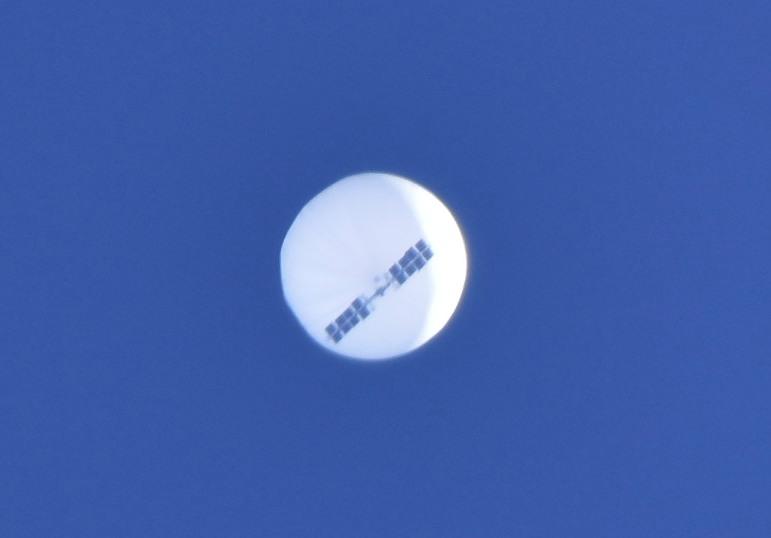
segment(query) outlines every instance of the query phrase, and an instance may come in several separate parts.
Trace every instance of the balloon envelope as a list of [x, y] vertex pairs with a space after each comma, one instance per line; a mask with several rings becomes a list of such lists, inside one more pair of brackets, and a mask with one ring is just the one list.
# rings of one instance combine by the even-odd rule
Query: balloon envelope
[[404, 354], [422, 345], [444, 327], [458, 305], [466, 279], [467, 265], [466, 249], [459, 226], [450, 212], [438, 198], [418, 184], [394, 175], [382, 173], [363, 173], [341, 179], [320, 193], [304, 206], [287, 232], [281, 251], [281, 275], [284, 294], [290, 308], [309, 335], [325, 348], [348, 357], [364, 359], [384, 359]]

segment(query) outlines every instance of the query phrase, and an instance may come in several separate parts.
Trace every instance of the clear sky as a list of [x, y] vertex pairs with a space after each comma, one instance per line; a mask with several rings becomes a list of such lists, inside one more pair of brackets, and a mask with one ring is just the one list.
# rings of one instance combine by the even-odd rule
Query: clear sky
[[[7, 1], [0, 3], [0, 537], [93, 537], [771, 537], [771, 184], [770, 9], [765, 2], [196, 2], [78, 2]], [[378, 169], [411, 177], [441, 196], [462, 223], [470, 251], [470, 275], [462, 305], [444, 331], [421, 350], [401, 360], [372, 365], [337, 359], [307, 339], [284, 303], [279, 280], [279, 246], [295, 214], [310, 197], [344, 174]]]

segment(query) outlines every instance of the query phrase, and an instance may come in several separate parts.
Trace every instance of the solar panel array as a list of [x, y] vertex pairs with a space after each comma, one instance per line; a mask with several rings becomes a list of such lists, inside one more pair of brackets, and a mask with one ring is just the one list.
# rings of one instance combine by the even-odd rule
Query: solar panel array
[[[409, 248], [398, 262], [389, 268], [389, 272], [392, 278], [401, 285], [413, 274], [423, 268], [428, 261], [433, 257], [433, 253], [422, 238], [414, 246]], [[361, 321], [367, 318], [370, 313], [367, 300], [358, 296], [345, 311], [326, 327], [327, 334], [337, 343], [354, 327]]]
[[413, 274], [424, 267], [427, 262], [434, 254], [422, 238], [414, 246], [409, 248], [398, 262], [389, 268], [389, 272], [396, 281], [401, 285]]
[[364, 300], [360, 298], [356, 298], [346, 310], [331, 323], [325, 329], [328, 335], [332, 338], [335, 343], [339, 342], [347, 332], [348, 332], [362, 320], [368, 317], [370, 312]]

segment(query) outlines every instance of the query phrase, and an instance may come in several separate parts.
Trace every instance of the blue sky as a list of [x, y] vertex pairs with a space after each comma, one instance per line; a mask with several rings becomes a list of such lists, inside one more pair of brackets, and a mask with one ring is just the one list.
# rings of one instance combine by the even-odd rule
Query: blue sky
[[[0, 12], [0, 536], [237, 537], [699, 536], [765, 537], [770, 535], [771, 358], [771, 120], [768, 7], [760, 2], [543, 3], [181, 2], [96, 3], [9, 1]], [[444, 332], [409, 358], [373, 365], [340, 360], [311, 343], [296, 323], [282, 299], [278, 269], [280, 243], [297, 210], [314, 194], [345, 174], [378, 169], [411, 177], [440, 195], [464, 227], [470, 251], [470, 274], [464, 301]]]

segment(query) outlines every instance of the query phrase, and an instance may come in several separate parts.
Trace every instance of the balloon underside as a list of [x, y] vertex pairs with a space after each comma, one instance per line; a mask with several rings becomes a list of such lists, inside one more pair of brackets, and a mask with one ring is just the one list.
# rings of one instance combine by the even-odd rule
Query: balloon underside
[[[467, 265], [465, 245], [457, 222], [441, 201], [418, 184], [394, 175], [379, 173], [365, 173], [344, 178], [321, 192], [303, 207], [288, 231], [281, 249], [281, 275], [284, 294], [289, 306], [306, 332], [319, 344], [332, 351], [348, 357], [364, 359], [384, 359], [408, 353], [432, 338], [450, 319], [460, 299], [465, 281]], [[434, 255], [400, 285], [388, 271], [412, 247], [422, 239]], [[358, 296], [368, 300], [368, 314], [336, 342], [326, 330], [351, 304]], [[385, 286], [382, 296], [376, 293]]]

